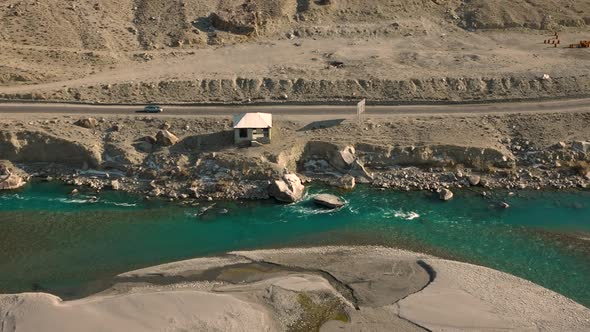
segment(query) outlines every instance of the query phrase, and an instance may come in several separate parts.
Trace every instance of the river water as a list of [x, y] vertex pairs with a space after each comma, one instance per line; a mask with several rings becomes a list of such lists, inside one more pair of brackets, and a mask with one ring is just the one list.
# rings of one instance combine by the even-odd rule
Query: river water
[[[73, 188], [54, 183], [34, 183], [19, 191], [0, 193], [0, 293], [43, 290], [68, 298], [91, 292], [118, 273], [142, 267], [199, 256], [219, 254], [228, 250], [340, 244], [377, 244], [403, 248], [490, 267], [522, 277], [567, 296], [586, 306], [590, 306], [590, 192], [526, 192], [511, 196], [507, 192], [495, 193], [493, 198], [485, 198], [473, 191], [459, 191], [452, 202], [440, 202], [431, 193], [384, 191], [362, 187], [352, 192], [341, 194], [349, 204], [336, 212], [316, 208], [308, 199], [312, 194], [334, 190], [312, 185], [304, 201], [290, 205], [279, 205], [272, 202], [205, 202], [193, 207], [160, 201], [146, 201], [139, 197], [116, 192], [103, 192], [94, 202], [88, 194], [68, 195]], [[503, 209], [496, 207], [499, 200], [506, 200], [512, 208]]]

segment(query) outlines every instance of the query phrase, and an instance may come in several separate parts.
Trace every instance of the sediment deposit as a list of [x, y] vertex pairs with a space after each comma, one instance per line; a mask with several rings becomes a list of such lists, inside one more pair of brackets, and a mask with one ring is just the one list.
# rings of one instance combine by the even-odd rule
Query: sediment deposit
[[[23, 331], [37, 331], [41, 329], [68, 331], [99, 329], [138, 331], [157, 328], [247, 331], [298, 331], [369, 330], [438, 331], [472, 329], [504, 329], [562, 331], [587, 331], [590, 327], [590, 311], [573, 301], [525, 280], [491, 269], [400, 250], [377, 247], [327, 247], [323, 248], [267, 250], [230, 253], [224, 256], [189, 260], [128, 272], [114, 278], [112, 287], [89, 297], [69, 302], [45, 293], [30, 293], [0, 296], [0, 326], [10, 329], [16, 327]], [[352, 262], [356, 269], [349, 269]]]

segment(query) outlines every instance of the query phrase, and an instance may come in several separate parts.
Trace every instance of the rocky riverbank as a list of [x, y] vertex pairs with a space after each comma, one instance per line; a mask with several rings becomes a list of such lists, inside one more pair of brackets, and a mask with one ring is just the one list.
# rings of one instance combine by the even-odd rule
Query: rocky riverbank
[[268, 145], [244, 148], [234, 146], [230, 119], [221, 116], [207, 118], [138, 116], [93, 118], [55, 117], [25, 122], [17, 116], [3, 120], [0, 124], [0, 158], [11, 161], [35, 178], [63, 181], [76, 187], [85, 186], [95, 190], [121, 190], [143, 194], [147, 198], [159, 197], [174, 200], [206, 199], [267, 199], [273, 197], [282, 202], [296, 201], [303, 196], [305, 183], [321, 181], [343, 190], [352, 190], [357, 182], [397, 190], [426, 190], [439, 193], [444, 189], [479, 187], [485, 196], [490, 189], [525, 190], [587, 188], [590, 183], [590, 119], [590, 113], [567, 113], [563, 114], [430, 116], [408, 116], [389, 118], [369, 118], [362, 124], [344, 119], [309, 122], [284, 119], [275, 123], [273, 142]]

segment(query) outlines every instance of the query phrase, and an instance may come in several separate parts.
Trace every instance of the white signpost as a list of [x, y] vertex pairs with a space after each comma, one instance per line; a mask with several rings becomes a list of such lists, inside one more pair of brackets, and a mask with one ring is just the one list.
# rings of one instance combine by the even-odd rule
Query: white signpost
[[357, 115], [359, 123], [363, 122], [362, 121], [362, 115], [365, 111], [366, 103], [366, 99], [362, 99], [357, 105]]

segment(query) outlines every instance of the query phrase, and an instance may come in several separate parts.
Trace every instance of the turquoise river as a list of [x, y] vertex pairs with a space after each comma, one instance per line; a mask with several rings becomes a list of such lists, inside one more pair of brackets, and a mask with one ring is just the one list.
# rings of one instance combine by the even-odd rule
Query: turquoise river
[[[485, 198], [473, 191], [459, 191], [452, 202], [441, 203], [431, 193], [384, 191], [361, 187], [350, 193], [340, 193], [349, 204], [336, 212], [318, 209], [308, 200], [311, 195], [332, 189], [311, 185], [305, 200], [297, 204], [281, 205], [270, 202], [202, 202], [194, 206], [158, 201], [145, 201], [140, 197], [114, 192], [102, 192], [95, 201], [83, 193], [73, 196], [68, 194], [73, 188], [54, 183], [34, 183], [19, 191], [0, 193], [0, 293], [42, 290], [67, 298], [74, 298], [95, 291], [118, 273], [142, 267], [200, 256], [219, 254], [229, 250], [341, 244], [376, 244], [403, 248], [482, 265], [517, 275], [565, 295], [590, 308], [590, 192], [523, 192], [512, 196], [504, 192], [496, 192], [493, 198]], [[496, 206], [499, 200], [506, 200], [512, 208], [502, 210]]]

